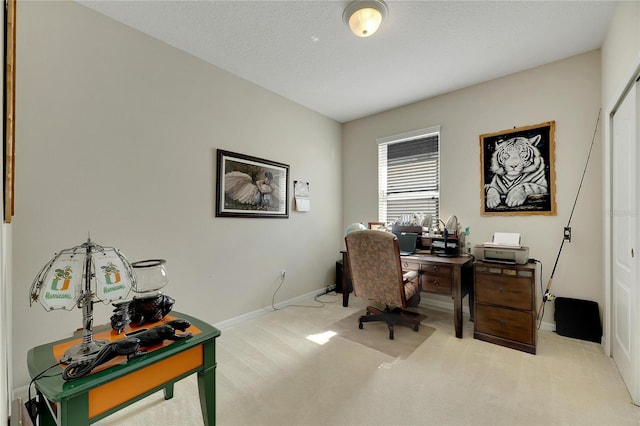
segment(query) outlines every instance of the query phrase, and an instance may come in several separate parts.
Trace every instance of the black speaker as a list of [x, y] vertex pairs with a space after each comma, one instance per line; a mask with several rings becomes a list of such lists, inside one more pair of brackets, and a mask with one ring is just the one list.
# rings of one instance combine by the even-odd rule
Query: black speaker
[[[343, 263], [341, 259], [336, 262], [336, 271], [335, 275], [336, 293], [343, 293], [342, 285], [343, 267]], [[352, 285], [350, 277], [347, 277], [346, 283], [347, 285], [347, 290], [350, 294], [352, 291]]]
[[602, 333], [602, 327], [600, 319], [598, 304], [596, 302], [571, 298], [557, 297], [555, 300], [555, 311], [554, 318], [556, 322], [556, 330], [557, 334], [567, 337], [575, 338], [592, 342], [601, 343]]

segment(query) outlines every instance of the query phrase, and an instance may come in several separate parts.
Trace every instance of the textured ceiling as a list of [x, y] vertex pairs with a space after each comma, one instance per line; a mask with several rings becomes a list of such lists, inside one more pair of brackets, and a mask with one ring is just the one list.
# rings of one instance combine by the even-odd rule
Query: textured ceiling
[[256, 84], [340, 122], [345, 122], [596, 49], [601, 46], [616, 3], [593, 1], [386, 1], [390, 12], [378, 32], [369, 38], [354, 37], [342, 21], [342, 12], [348, 1], [317, 0], [293, 1], [121, 1], [83, 1], [78, 2]]

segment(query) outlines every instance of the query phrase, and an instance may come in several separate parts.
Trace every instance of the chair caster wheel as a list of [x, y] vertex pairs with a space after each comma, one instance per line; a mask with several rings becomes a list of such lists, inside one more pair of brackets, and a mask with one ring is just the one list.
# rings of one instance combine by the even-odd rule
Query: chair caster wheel
[[418, 325], [415, 325], [413, 329], [416, 333], [417, 331], [418, 333], [419, 329]]
[[363, 329], [363, 323], [360, 322], [359, 325], [359, 329]]

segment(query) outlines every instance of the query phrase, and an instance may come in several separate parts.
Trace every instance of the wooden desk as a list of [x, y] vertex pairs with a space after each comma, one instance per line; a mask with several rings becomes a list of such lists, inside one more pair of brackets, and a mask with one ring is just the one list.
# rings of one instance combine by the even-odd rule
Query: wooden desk
[[[442, 257], [435, 255], [423, 253], [417, 253], [410, 256], [401, 256], [402, 269], [420, 271], [420, 287], [422, 292], [436, 294], [449, 295], [454, 301], [454, 323], [456, 337], [462, 338], [462, 301], [465, 295], [469, 294], [469, 307], [472, 321], [474, 317], [473, 257], [466, 255], [455, 257]], [[347, 286], [349, 272], [347, 251], [342, 251], [344, 268], [342, 277], [343, 299], [343, 306], [348, 306], [349, 292], [344, 290]]]
[[[61, 374], [66, 365], [56, 366], [35, 382], [39, 400], [40, 425], [89, 425], [159, 390], [164, 390], [165, 399], [172, 399], [174, 383], [197, 372], [200, 403], [205, 425], [215, 425], [215, 340], [220, 334], [219, 330], [193, 317], [173, 311], [164, 320], [180, 318], [190, 321], [191, 326], [187, 331], [192, 332], [193, 336], [176, 342], [167, 341], [140, 357], [127, 361], [125, 357], [117, 357], [82, 378], [68, 382], [64, 381]], [[73, 343], [82, 341], [75, 336], [70, 338], [42, 345], [29, 350], [27, 360], [29, 373], [32, 378], [53, 365], [59, 360], [58, 354]], [[127, 327], [120, 336], [108, 326], [94, 327], [94, 339], [116, 340], [136, 329]], [[146, 324], [143, 328], [150, 328], [158, 324]]]

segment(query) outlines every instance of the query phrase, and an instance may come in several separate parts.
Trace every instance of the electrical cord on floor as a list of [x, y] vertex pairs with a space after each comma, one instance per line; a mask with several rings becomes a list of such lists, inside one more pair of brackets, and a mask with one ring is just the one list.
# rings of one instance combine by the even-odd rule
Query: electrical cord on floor
[[[327, 291], [319, 294], [314, 297], [314, 300], [318, 302], [323, 304], [330, 303], [336, 303], [338, 300], [338, 294], [336, 290], [329, 290], [327, 287]], [[329, 296], [334, 297], [334, 299], [329, 301], [321, 300], [319, 298], [325, 296]]]
[[334, 303], [338, 299], [328, 302], [330, 301], [325, 301], [319, 300], [319, 297], [325, 296], [325, 295], [329, 294], [328, 290], [327, 292], [321, 293], [315, 296], [314, 297], [314, 301], [320, 304], [319, 306], [307, 305], [303, 305], [291, 304], [284, 307], [290, 307], [309, 308], [322, 308], [324, 307], [326, 303]]
[[[319, 306], [307, 305], [300, 305], [294, 304], [286, 305], [285, 307], [316, 308], [323, 308], [326, 303], [334, 303], [338, 299], [331, 301], [325, 301], [319, 300], [319, 298], [330, 293], [327, 286], [327, 292], [318, 294], [314, 297], [314, 301], [320, 304]], [[277, 308], [275, 305], [275, 298], [277, 293], [283, 285], [286, 277], [282, 275], [280, 283], [277, 288], [274, 292], [272, 296], [272, 309], [275, 311], [283, 309], [284, 308]]]

